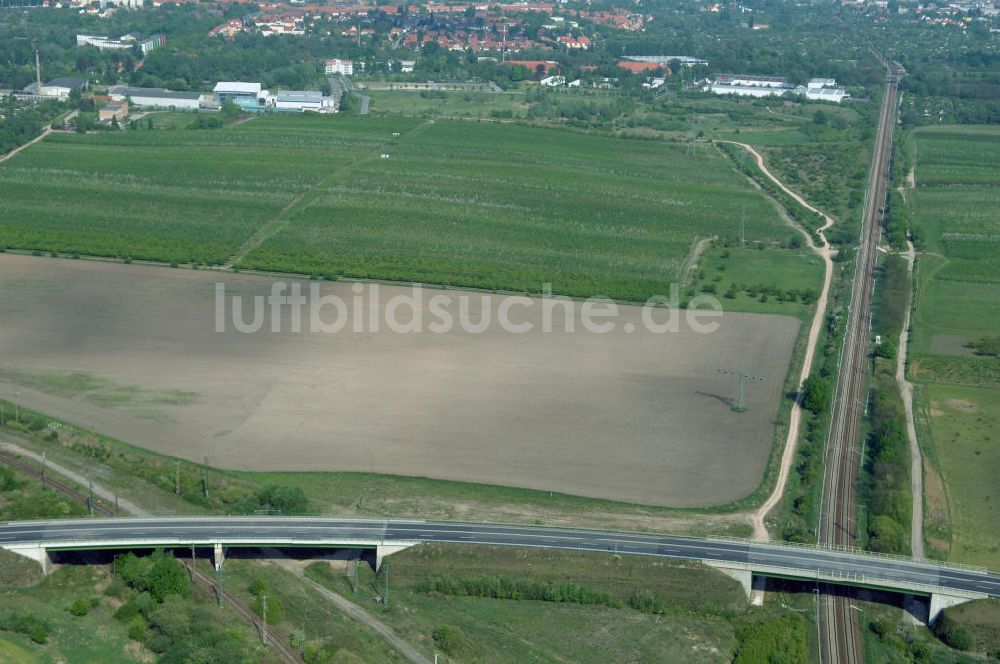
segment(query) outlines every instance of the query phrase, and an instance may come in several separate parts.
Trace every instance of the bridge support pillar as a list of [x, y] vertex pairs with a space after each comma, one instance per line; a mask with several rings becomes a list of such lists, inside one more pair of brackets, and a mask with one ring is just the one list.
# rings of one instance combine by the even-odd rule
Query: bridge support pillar
[[44, 547], [33, 545], [29, 546], [6, 546], [0, 547], [11, 552], [33, 560], [39, 564], [44, 575], [48, 575], [52, 570], [52, 561], [48, 551]]
[[943, 609], [979, 599], [985, 599], [989, 596], [983, 593], [967, 592], [958, 591], [954, 593], [946, 593], [938, 592], [931, 594], [929, 604], [928, 621], [928, 625], [933, 625], [939, 617]]
[[213, 563], [216, 572], [219, 572], [222, 568], [225, 556], [225, 551], [223, 545], [219, 543], [214, 544], [213, 559]]
[[704, 563], [709, 566], [717, 569], [724, 574], [737, 581], [743, 590], [748, 600], [752, 599], [752, 592], [753, 572], [749, 568], [730, 563], [711, 561], [705, 560]]
[[401, 543], [385, 544], [380, 544], [376, 546], [376, 553], [375, 570], [377, 571], [381, 568], [382, 562], [384, 557], [403, 550], [415, 545], [418, 542], [399, 542]]

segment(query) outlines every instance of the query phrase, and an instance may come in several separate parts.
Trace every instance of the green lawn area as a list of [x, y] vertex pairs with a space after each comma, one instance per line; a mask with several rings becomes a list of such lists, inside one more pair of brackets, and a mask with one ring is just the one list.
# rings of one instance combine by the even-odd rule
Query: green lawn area
[[[801, 318], [811, 316], [813, 307], [803, 301], [801, 293], [808, 290], [805, 302], [814, 303], [822, 287], [823, 264], [820, 258], [807, 249], [722, 247], [712, 247], [703, 254], [698, 273], [694, 275], [692, 286], [697, 292], [714, 287], [715, 293], [726, 310], [795, 315]], [[795, 291], [797, 295], [793, 300], [788, 291]]]
[[[294, 634], [301, 639], [303, 646], [326, 647], [336, 651], [336, 658], [331, 663], [355, 664], [361, 662], [368, 664], [401, 663], [407, 661], [378, 634], [345, 613], [320, 594], [304, 580], [281, 568], [266, 561], [239, 558], [234, 555], [226, 560], [223, 570], [224, 583], [227, 591], [235, 595], [244, 605], [252, 607], [258, 604], [251, 590], [255, 583], [263, 585], [268, 595], [270, 621], [269, 629], [290, 643]], [[198, 563], [205, 573], [212, 573], [210, 561], [205, 560]]]
[[524, 93], [508, 92], [503, 93], [451, 91], [430, 93], [425, 91], [411, 90], [370, 90], [363, 93], [371, 97], [370, 107], [371, 113], [387, 113], [409, 115], [430, 114], [448, 116], [489, 117], [491, 113], [511, 111], [516, 116], [523, 116], [526, 109]]
[[717, 130], [714, 135], [720, 139], [748, 143], [755, 146], [783, 146], [804, 144], [809, 142], [810, 138], [800, 131], [794, 129], [776, 128], [772, 130], [761, 129], [741, 130]]
[[919, 129], [913, 132], [916, 159], [915, 188], [907, 193], [908, 205], [921, 256], [918, 261], [909, 372], [912, 379], [922, 384], [921, 442], [943, 480], [951, 524], [936, 535], [950, 536], [950, 559], [996, 567], [1000, 551], [1000, 513], [997, 506], [998, 441], [995, 434], [1000, 413], [1000, 358], [974, 354], [965, 344], [998, 334], [1000, 327], [1000, 265], [996, 261], [1000, 233], [1000, 127], [940, 126]]
[[955, 561], [986, 566], [995, 570], [1000, 559], [1000, 483], [996, 482], [1000, 474], [1000, 434], [1000, 401], [995, 390], [929, 383], [924, 389], [925, 407], [920, 416], [925, 420], [923, 444], [932, 460], [942, 473], [951, 521], [951, 548], [949, 558]]
[[[79, 662], [83, 664], [114, 664], [139, 661], [136, 655], [143, 653], [144, 649], [130, 647], [126, 626], [112, 619], [115, 607], [110, 599], [102, 596], [101, 592], [107, 584], [107, 575], [103, 568], [68, 566], [60, 569], [35, 586], [26, 588], [0, 587], [0, 614], [10, 610], [32, 614], [50, 623], [52, 630], [47, 643], [42, 645], [33, 642], [25, 635], [9, 632], [0, 632], [0, 662], [7, 662], [5, 648], [13, 653], [12, 662]], [[79, 597], [99, 597], [101, 602], [84, 617], [75, 617], [65, 608]], [[17, 555], [0, 552], [0, 569], [11, 562], [8, 557]]]
[[[428, 655], [436, 651], [448, 662], [601, 662], [614, 661], [711, 662], [730, 661], [739, 646], [739, 626], [745, 620], [760, 620], [763, 626], [783, 611], [749, 609], [739, 587], [723, 575], [701, 565], [653, 560], [641, 557], [498, 547], [447, 545], [421, 545], [389, 557], [389, 607], [375, 603], [375, 597], [384, 595], [385, 571], [376, 576], [366, 565], [359, 569], [357, 595], [352, 593], [351, 568], [321, 562], [312, 564], [307, 573], [312, 578], [368, 609]], [[436, 591], [438, 583], [501, 580], [566, 589], [575, 588], [604, 596], [603, 603], [509, 599]], [[810, 598], [782, 598], [794, 607], [808, 611]], [[636, 597], [643, 597], [658, 608], [650, 611], [636, 609]]]

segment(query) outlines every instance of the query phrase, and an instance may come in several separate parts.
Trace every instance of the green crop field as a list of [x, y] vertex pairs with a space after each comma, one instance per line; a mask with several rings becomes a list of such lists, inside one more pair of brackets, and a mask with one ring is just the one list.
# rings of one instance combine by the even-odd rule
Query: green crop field
[[[741, 210], [746, 206], [748, 234], [761, 238], [772, 225], [776, 212], [740, 178], [720, 155], [706, 151], [689, 157], [682, 146], [588, 135], [563, 130], [492, 123], [436, 121], [394, 145], [389, 158], [359, 162], [290, 214], [286, 225], [242, 262], [247, 267], [329, 273], [536, 292], [548, 281], [555, 292], [587, 296], [597, 294], [636, 300], [668, 293], [697, 237], [737, 235]], [[793, 232], [779, 225], [783, 240]]]
[[[922, 443], [943, 480], [950, 524], [941, 528], [949, 546], [936, 542], [936, 550], [950, 548], [951, 559], [994, 566], [1000, 551], [995, 476], [997, 408], [1000, 398], [1000, 357], [976, 353], [968, 344], [997, 336], [1000, 325], [1000, 213], [1000, 128], [967, 126], [921, 128], [913, 133], [916, 158], [915, 187], [907, 196], [920, 256], [918, 264], [909, 369], [911, 379], [924, 384], [921, 394]], [[945, 510], [931, 509], [932, 516]]]
[[[0, 247], [219, 265], [235, 257], [238, 267], [437, 283], [538, 292], [548, 282], [556, 293], [641, 300], [655, 294], [669, 294], [669, 283], [677, 281], [698, 237], [735, 238], [745, 208], [747, 237], [787, 241], [795, 232], [781, 224], [774, 209], [714, 150], [687, 154], [684, 145], [592, 135], [568, 130], [505, 124], [392, 117], [312, 117], [283, 115], [262, 117], [221, 130], [130, 131], [117, 133], [53, 135], [0, 166], [0, 188], [14, 193], [0, 201]], [[253, 237], [249, 254], [240, 250]]]
[[[335, 132], [313, 132], [313, 126], [293, 116], [278, 123], [252, 122], [221, 131], [135, 131], [95, 135], [57, 134], [48, 138], [0, 166], [0, 189], [10, 193], [0, 203], [0, 248], [7, 247], [175, 261], [223, 262], [256, 230], [297, 196], [361, 152], [372, 152], [391, 135], [376, 119], [359, 131], [345, 124]], [[406, 126], [406, 120], [393, 122], [393, 126]]]

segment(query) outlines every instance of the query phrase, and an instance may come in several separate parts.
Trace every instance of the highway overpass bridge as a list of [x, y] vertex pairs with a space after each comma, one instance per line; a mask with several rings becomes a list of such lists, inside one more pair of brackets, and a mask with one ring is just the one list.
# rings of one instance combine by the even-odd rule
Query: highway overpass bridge
[[717, 568], [739, 581], [748, 595], [754, 575], [831, 583], [929, 597], [929, 622], [933, 622], [942, 608], [975, 599], [1000, 596], [1000, 575], [982, 569], [844, 549], [729, 539], [713, 539], [537, 526], [398, 520], [291, 517], [226, 517], [95, 518], [91, 519], [10, 522], [0, 525], [0, 547], [37, 560], [47, 572], [51, 564], [50, 552], [62, 551], [196, 547], [214, 549], [216, 567], [220, 567], [227, 547], [286, 547], [374, 549], [378, 568], [384, 556], [422, 542], [500, 545], [655, 556], [700, 561]]

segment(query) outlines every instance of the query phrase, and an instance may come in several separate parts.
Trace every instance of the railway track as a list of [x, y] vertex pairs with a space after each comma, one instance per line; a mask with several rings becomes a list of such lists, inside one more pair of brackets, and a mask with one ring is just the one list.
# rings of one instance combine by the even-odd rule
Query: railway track
[[[187, 566], [195, 581], [206, 587], [217, 595], [221, 593], [223, 602], [243, 620], [255, 628], [259, 633], [263, 633], [263, 626], [259, 618], [251, 610], [225, 589], [218, 586], [217, 579], [199, 570], [192, 559]], [[302, 664], [303, 660], [290, 646], [286, 644], [272, 632], [268, 631], [266, 635], [266, 641], [274, 650], [282, 660], [291, 664]]]
[[[15, 469], [24, 474], [40, 480], [44, 486], [48, 486], [61, 492], [76, 501], [88, 505], [88, 495], [80, 492], [70, 484], [54, 478], [49, 474], [44, 474], [41, 470], [12, 454], [5, 452], [0, 452], [0, 462]], [[93, 511], [110, 517], [115, 515], [114, 509], [102, 503], [96, 496], [93, 500]]]
[[[88, 504], [88, 496], [75, 489], [72, 485], [54, 478], [49, 474], [43, 475], [42, 471], [34, 466], [23, 461], [16, 456], [6, 452], [0, 452], [0, 463], [9, 466], [30, 477], [41, 480], [43, 484], [59, 491], [68, 497], [85, 505]], [[256, 615], [229, 592], [221, 589], [222, 596], [225, 603], [246, 622], [261, 632], [262, 626]], [[283, 661], [295, 664], [301, 664], [303, 660], [287, 645], [273, 634], [269, 632], [266, 640]], [[207, 587], [214, 592], [219, 592], [214, 578], [196, 569], [192, 562], [188, 567], [196, 581]], [[114, 510], [94, 499], [93, 510], [107, 516], [114, 516]]]
[[[879, 56], [887, 71], [873, 154], [869, 172], [867, 197], [865, 203], [847, 326], [834, 398], [826, 455], [818, 539], [820, 544], [854, 547], [857, 532], [856, 511], [856, 484], [862, 449], [862, 416], [866, 406], [863, 396], [867, 379], [872, 296], [888, 174], [892, 153], [892, 135], [896, 108], [898, 73], [895, 65], [887, 62]], [[821, 661], [825, 664], [851, 664], [863, 662], [858, 611], [853, 607], [841, 588], [820, 584], [819, 590], [823, 597], [819, 612]]]

